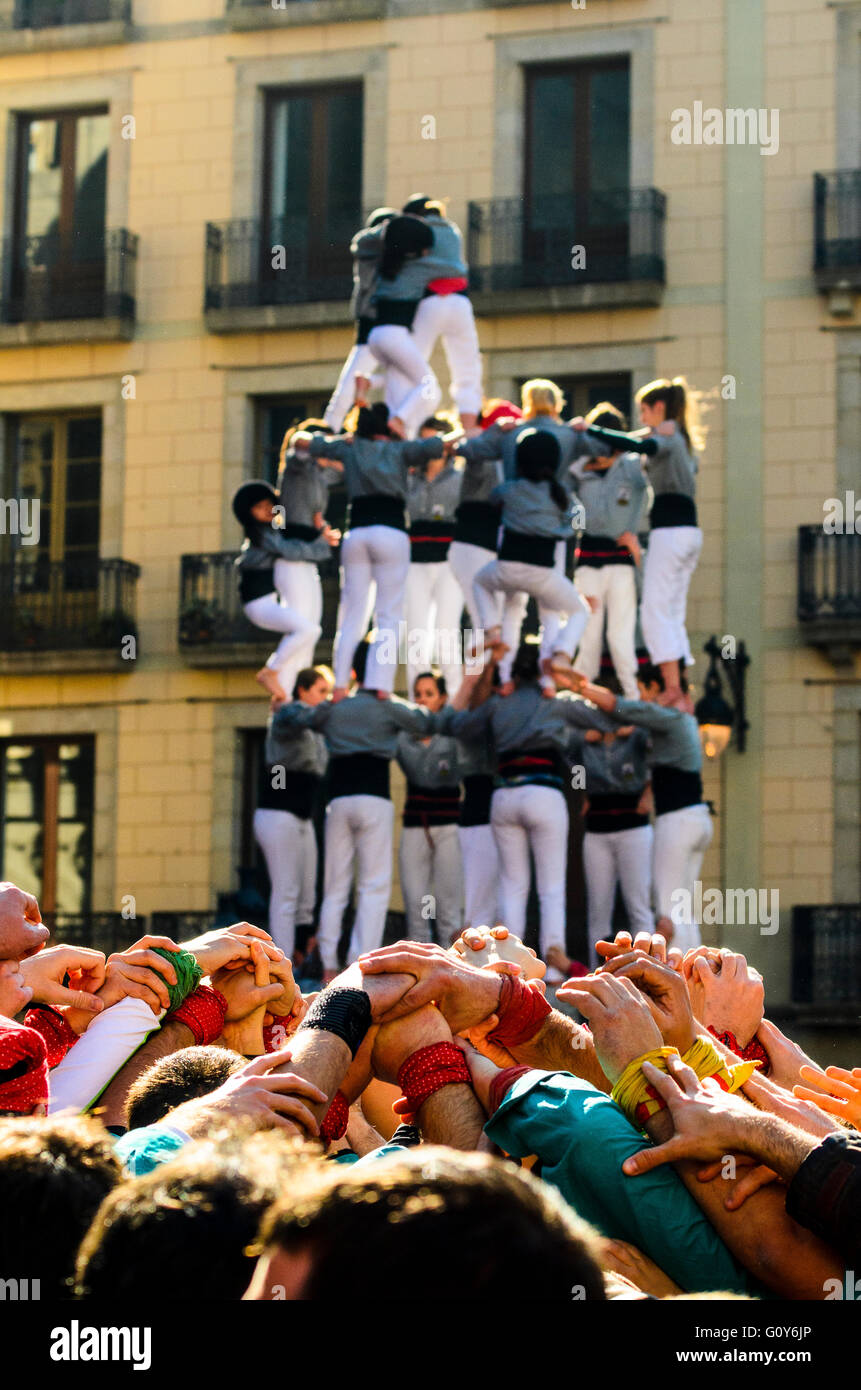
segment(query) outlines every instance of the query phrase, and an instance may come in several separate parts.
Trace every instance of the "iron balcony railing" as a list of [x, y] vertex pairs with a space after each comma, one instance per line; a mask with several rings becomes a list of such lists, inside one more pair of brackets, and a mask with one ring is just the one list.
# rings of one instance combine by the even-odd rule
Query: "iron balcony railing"
[[814, 269], [822, 280], [838, 279], [847, 272], [861, 273], [861, 169], [814, 174]]
[[349, 301], [352, 283], [351, 262], [348, 249], [352, 231], [347, 230], [339, 244], [321, 245], [317, 232], [303, 216], [277, 218], [265, 223], [258, 219], [240, 219], [206, 225], [205, 252], [205, 309], [210, 310], [240, 309], [331, 301]]
[[[277, 635], [256, 627], [245, 617], [239, 597], [235, 551], [181, 556], [180, 596], [178, 636], [180, 649], [198, 652], [208, 647], [260, 648], [268, 643], [277, 645]], [[323, 636], [315, 652], [315, 660], [330, 660], [337, 615], [339, 581], [337, 560], [333, 551], [333, 557], [319, 566], [323, 593]]]
[[131, 0], [14, 0], [0, 6], [0, 30], [40, 29], [56, 27], [114, 22], [131, 22]]
[[792, 910], [792, 1003], [837, 1006], [849, 1004], [861, 1006], [861, 904], [794, 906]]
[[666, 196], [654, 188], [637, 188], [589, 193], [573, 198], [546, 198], [529, 207], [522, 198], [499, 198], [468, 203], [468, 251], [472, 288], [477, 291], [507, 291], [517, 289], [648, 280], [665, 282], [664, 239]]
[[6, 241], [2, 258], [3, 271], [0, 319], [7, 323], [120, 318], [133, 321], [135, 314], [135, 278], [138, 238], [127, 229], [99, 229], [71, 243], [56, 233]]
[[[819, 525], [807, 525], [799, 527], [798, 544], [798, 617], [801, 622], [861, 623], [861, 532], [847, 529], [842, 532], [828, 533]], [[854, 525], [851, 515], [847, 520], [847, 527]]]
[[0, 652], [51, 651], [119, 648], [124, 638], [136, 636], [136, 582], [140, 573], [140, 566], [124, 560], [82, 556], [54, 562], [22, 546], [11, 561], [0, 563]]

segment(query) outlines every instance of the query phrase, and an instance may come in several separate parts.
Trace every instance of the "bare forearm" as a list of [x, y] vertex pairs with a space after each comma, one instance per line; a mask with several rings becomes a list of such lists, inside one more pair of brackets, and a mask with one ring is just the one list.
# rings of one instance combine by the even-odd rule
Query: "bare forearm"
[[328, 1098], [326, 1103], [312, 1103], [309, 1099], [304, 1102], [318, 1121], [322, 1119], [352, 1062], [352, 1054], [349, 1046], [338, 1036], [320, 1029], [300, 1029], [291, 1043], [291, 1060], [272, 1070], [273, 1074], [286, 1073], [295, 1074], [310, 1082], [324, 1092]]
[[509, 1049], [518, 1063], [549, 1071], [558, 1070], [568, 1071], [609, 1094], [611, 1086], [598, 1061], [591, 1036], [584, 1028], [555, 1009], [545, 1020], [536, 1036], [526, 1043]]
[[167, 1018], [159, 1030], [151, 1034], [143, 1044], [127, 1061], [112, 1079], [93, 1112], [105, 1126], [124, 1126], [126, 1122], [125, 1106], [128, 1093], [134, 1083], [143, 1072], [162, 1058], [194, 1044], [194, 1037], [187, 1025], [182, 1022]]
[[481, 1105], [471, 1087], [465, 1084], [447, 1085], [427, 1099], [419, 1109], [418, 1118], [423, 1137], [427, 1142], [442, 1144], [461, 1150], [474, 1150], [482, 1133], [486, 1117]]

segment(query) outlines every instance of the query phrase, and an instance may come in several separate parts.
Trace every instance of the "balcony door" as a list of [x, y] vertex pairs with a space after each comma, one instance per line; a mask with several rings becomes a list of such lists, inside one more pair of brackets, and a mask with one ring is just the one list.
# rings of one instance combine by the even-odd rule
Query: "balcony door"
[[[362, 221], [362, 144], [363, 94], [360, 82], [340, 85], [277, 90], [267, 93], [262, 201], [262, 277], [270, 281], [276, 302], [312, 298], [327, 299], [349, 296], [351, 261], [348, 244]], [[272, 247], [285, 247], [285, 269], [272, 266]], [[308, 282], [316, 288], [313, 296], [308, 293]]]
[[96, 623], [99, 611], [99, 553], [102, 423], [99, 411], [78, 414], [21, 416], [11, 422], [11, 438], [5, 496], [28, 500], [31, 505], [30, 520], [36, 519], [32, 504], [38, 500], [38, 532], [33, 528], [33, 543], [25, 543], [23, 535], [14, 539], [9, 565], [2, 568], [9, 575], [0, 622], [15, 649], [39, 648], [65, 630], [85, 630]]
[[0, 740], [0, 879], [11, 881], [38, 898], [43, 914], [88, 913], [91, 904], [93, 795], [94, 791], [94, 742], [92, 738], [20, 739]]
[[628, 256], [630, 164], [630, 85], [628, 60], [622, 58], [583, 63], [526, 68], [526, 143], [523, 248], [525, 266], [533, 268], [534, 283], [543, 283], [542, 273], [553, 272], [557, 284], [559, 269], [572, 266], [572, 246], [585, 246], [587, 278], [607, 278], [607, 270], [624, 264]]
[[15, 253], [11, 300], [13, 317], [21, 320], [88, 318], [102, 313], [105, 288], [105, 231], [109, 117], [106, 109], [20, 116], [19, 122], [18, 160], [15, 214]]

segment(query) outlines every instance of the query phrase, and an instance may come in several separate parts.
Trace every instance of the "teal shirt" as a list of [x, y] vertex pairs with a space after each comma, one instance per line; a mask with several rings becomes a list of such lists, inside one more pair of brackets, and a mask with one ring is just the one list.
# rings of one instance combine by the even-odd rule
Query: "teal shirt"
[[578, 1214], [606, 1237], [628, 1241], [648, 1255], [686, 1292], [727, 1290], [739, 1293], [760, 1292], [750, 1277], [731, 1254], [670, 1164], [633, 1178], [621, 1172], [622, 1161], [641, 1150], [647, 1142], [608, 1096], [570, 1073], [530, 1071], [516, 1081], [484, 1129], [492, 1141], [514, 1157], [539, 1156], [541, 1178], [558, 1189]]
[[114, 1151], [130, 1176], [137, 1177], [146, 1175], [162, 1164], [171, 1160], [191, 1139], [185, 1132], [173, 1127], [164, 1125], [149, 1125], [132, 1130], [119, 1138], [114, 1147]]

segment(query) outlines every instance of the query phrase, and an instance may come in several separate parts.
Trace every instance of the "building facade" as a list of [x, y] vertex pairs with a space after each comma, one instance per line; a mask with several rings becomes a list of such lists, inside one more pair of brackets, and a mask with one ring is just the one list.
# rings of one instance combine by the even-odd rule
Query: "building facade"
[[[854, 496], [861, 497], [861, 5], [794, 0], [587, 0], [583, 5], [532, 0], [182, 0], [2, 0], [0, 7], [0, 161], [3, 217], [0, 359], [4, 533], [0, 537], [0, 875], [35, 891], [61, 924], [101, 914], [209, 913], [252, 858], [253, 775], [267, 708], [251, 678], [262, 653], [236, 607], [230, 564], [239, 540], [228, 499], [241, 479], [273, 471], [284, 425], [322, 409], [350, 344], [348, 240], [369, 210], [419, 191], [445, 198], [468, 240], [487, 394], [512, 398], [528, 376], [554, 377], [577, 412], [608, 396], [628, 408], [642, 382], [683, 372], [701, 394], [707, 438], [698, 484], [705, 543], [688, 610], [695, 653], [712, 634], [746, 643], [747, 750], [731, 747], [705, 774], [717, 816], [703, 887], [779, 892], [780, 925], [705, 925], [704, 937], [743, 949], [765, 971], [774, 1003], [796, 1002], [803, 1015], [857, 1020], [861, 823], [861, 504], [854, 533]], [[334, 616], [334, 573], [327, 578], [327, 636]], [[840, 500], [844, 523], [823, 524]]]

